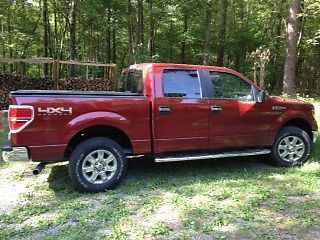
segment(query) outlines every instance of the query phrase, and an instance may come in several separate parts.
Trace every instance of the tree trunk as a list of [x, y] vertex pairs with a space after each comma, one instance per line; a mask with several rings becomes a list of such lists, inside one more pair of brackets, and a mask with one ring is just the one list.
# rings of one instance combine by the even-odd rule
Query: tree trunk
[[290, 5], [289, 12], [289, 16], [287, 28], [286, 51], [286, 56], [284, 68], [283, 85], [283, 92], [290, 95], [294, 94], [295, 73], [296, 69], [297, 55], [297, 46], [299, 34], [298, 27], [298, 15], [300, 7], [300, 0], [291, 0]]
[[64, 29], [60, 40], [60, 44], [59, 55], [60, 60], [63, 59], [64, 47], [64, 43], [66, 34], [67, 34], [68, 27], [69, 23], [68, 25], [69, 20], [68, 13], [65, 20], [65, 22]]
[[[12, 12], [10, 8], [11, 8], [11, 4], [8, 12], [8, 21], [7, 19], [8, 23], [8, 43], [10, 46], [9, 51], [9, 55], [10, 59], [13, 59], [13, 55], [12, 42], [12, 31], [11, 12]], [[14, 73], [12, 72], [14, 71], [13, 64], [10, 64], [10, 73]]]
[[[44, 55], [43, 55], [46, 59], [49, 55], [49, 44], [48, 27], [49, 29], [48, 22], [48, 4], [47, 0], [43, 0], [43, 14], [44, 38], [44, 46], [43, 44], [44, 50]], [[48, 74], [48, 64], [44, 64], [44, 75], [47, 76]]]
[[258, 65], [254, 64], [253, 71], [254, 72], [253, 79], [255, 84], [257, 85], [258, 84], [257, 81], [257, 66]]
[[107, 23], [108, 21], [107, 32], [107, 62], [111, 63], [111, 7], [109, 2], [108, 7], [108, 18]]
[[[2, 40], [2, 58], [5, 59], [6, 57], [6, 53], [5, 49], [6, 51], [5, 44], [5, 40]], [[1, 18], [1, 35], [4, 36], [4, 20], [5, 19]], [[6, 69], [6, 64], [3, 64], [2, 73], [3, 74], [5, 73]]]
[[277, 62], [279, 57], [281, 39], [283, 14], [283, 8], [284, 0], [278, 0], [277, 3], [278, 9], [277, 20], [276, 33], [275, 40], [275, 44], [272, 62], [271, 66], [271, 70], [270, 75], [271, 73], [270, 82], [270, 89], [273, 90], [278, 88], [282, 88], [279, 85], [279, 81], [281, 85], [281, 83], [280, 78], [281, 80], [281, 76], [279, 75], [279, 71], [281, 75], [281, 71], [279, 68], [279, 63]]
[[[70, 51], [69, 49], [70, 60], [75, 60], [76, 56], [76, 24], [78, 0], [73, 0], [71, 3], [71, 17], [70, 36]], [[75, 75], [75, 67], [74, 65], [70, 65], [69, 68], [69, 76], [72, 77]]]
[[143, 45], [144, 39], [144, 31], [143, 14], [143, 0], [138, 0], [138, 43], [136, 44], [141, 45]]
[[[173, 47], [174, 43], [173, 38], [170, 38], [170, 61], [168, 62], [172, 63], [173, 61]], [[170, 27], [169, 28], [171, 33], [173, 30], [173, 25], [171, 21], [170, 23]]]
[[265, 67], [266, 69], [266, 65], [265, 63], [261, 63], [260, 70], [260, 86], [261, 88], [265, 88], [265, 79], [266, 71]]
[[212, 30], [212, 21], [213, 5], [213, 1], [211, 0], [209, 0], [207, 4], [206, 15], [206, 20], [205, 24], [206, 26], [205, 35], [204, 54], [203, 64], [206, 65], [210, 65], [210, 50], [211, 46]]
[[227, 16], [228, 4], [228, 0], [221, 0], [221, 11], [220, 26], [218, 40], [217, 59], [217, 66], [223, 66], [224, 62], [225, 41], [227, 22]]
[[[233, 12], [234, 12], [233, 16], [234, 22], [233, 26], [233, 30], [236, 34], [236, 36], [238, 35], [237, 33], [244, 31], [248, 31], [246, 28], [245, 24], [246, 20], [245, 17], [245, 13], [246, 9], [245, 2], [239, 1], [239, 3], [235, 3], [237, 2], [235, 1], [233, 1]], [[240, 65], [243, 59], [243, 55], [244, 57], [246, 54], [245, 45], [244, 47], [241, 43], [235, 50], [234, 67], [235, 70], [239, 71], [240, 69]], [[237, 8], [237, 4], [239, 4], [238, 6], [239, 12], [238, 14], [236, 10]], [[239, 16], [238, 20], [237, 21], [237, 16]]]
[[[297, 58], [296, 73], [296, 77], [301, 80], [297, 83], [299, 83], [299, 87], [303, 86], [304, 84], [301, 77], [302, 73], [302, 63], [304, 62], [304, 58], [301, 53], [301, 50], [303, 50], [299, 47], [301, 43], [305, 30], [306, 21], [307, 19], [305, 16], [306, 11], [305, 6], [305, 2], [303, 1], [301, 1], [301, 8], [300, 6], [301, 13], [305, 13], [299, 18], [299, 34], [297, 44]], [[305, 81], [307, 82], [307, 89], [309, 86], [309, 81]], [[306, 88], [306, 86], [303, 87]], [[311, 79], [313, 79], [312, 77]]]
[[135, 44], [134, 31], [133, 14], [132, 6], [131, 1], [132, 0], [128, 0], [128, 46], [129, 44], [128, 49], [129, 55], [128, 53], [129, 64], [131, 64], [133, 60], [135, 63], [135, 53], [134, 42]]
[[186, 12], [184, 15], [184, 21], [183, 34], [183, 38], [181, 44], [180, 62], [181, 64], [185, 63], [185, 59], [186, 43], [186, 34], [188, 30], [188, 16]]
[[116, 30], [113, 26], [112, 41], [112, 52], [113, 50], [112, 58], [112, 62], [115, 63], [116, 63], [116, 55], [117, 51], [115, 50], [117, 50], [116, 45]]
[[89, 47], [89, 51], [88, 53], [89, 59], [89, 61], [92, 62], [94, 57], [93, 50], [93, 18], [91, 15], [89, 18], [89, 45], [88, 43]]
[[55, 1], [52, 1], [54, 6], [53, 8], [54, 12], [54, 53], [53, 55], [54, 59], [57, 59], [57, 54], [58, 38], [58, 30], [57, 9], [55, 3]]
[[149, 32], [148, 47], [149, 57], [152, 58], [154, 54], [155, 49], [154, 48], [154, 38], [155, 30], [154, 23], [153, 6], [153, 0], [148, 0], [148, 4], [149, 18]]

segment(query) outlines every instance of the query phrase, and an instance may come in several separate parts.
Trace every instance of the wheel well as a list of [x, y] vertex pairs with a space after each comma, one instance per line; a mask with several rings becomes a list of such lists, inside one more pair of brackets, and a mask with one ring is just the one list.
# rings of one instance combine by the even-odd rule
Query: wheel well
[[127, 135], [122, 131], [119, 129], [115, 127], [109, 126], [93, 126], [88, 128], [87, 128], [77, 133], [69, 142], [66, 149], [64, 156], [67, 160], [69, 158], [71, 154], [75, 147], [85, 140], [90, 138], [97, 137], [106, 137], [113, 140], [119, 144], [124, 150], [127, 154], [127, 152], [132, 153], [133, 151], [131, 142]]
[[300, 118], [295, 118], [297, 119], [292, 119], [285, 123], [283, 126], [294, 126], [304, 130], [306, 132], [307, 132], [311, 139], [312, 141], [313, 139], [312, 129], [309, 123], [305, 120]]

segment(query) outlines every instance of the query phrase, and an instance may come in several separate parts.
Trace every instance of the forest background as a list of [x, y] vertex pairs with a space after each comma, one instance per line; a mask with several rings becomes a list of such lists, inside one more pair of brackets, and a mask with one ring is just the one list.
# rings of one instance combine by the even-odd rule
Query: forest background
[[[320, 0], [270, 0], [266, 1], [254, 0], [105, 0], [0, 0], [0, 59], [19, 59], [43, 57], [64, 60], [73, 60], [93, 62], [116, 63], [119, 71], [131, 64], [145, 62], [162, 62], [215, 65], [228, 67], [240, 71], [269, 91], [275, 93], [284, 92], [288, 94], [299, 93], [311, 95], [317, 95], [320, 91]], [[50, 68], [45, 63], [41, 71], [38, 66], [28, 66], [27, 74], [31, 76], [50, 74]], [[10, 74], [20, 71], [12, 65], [2, 64], [0, 70], [4, 74]], [[83, 70], [71, 66], [68, 70], [68, 76], [84, 75]], [[99, 68], [92, 74], [101, 75]]]

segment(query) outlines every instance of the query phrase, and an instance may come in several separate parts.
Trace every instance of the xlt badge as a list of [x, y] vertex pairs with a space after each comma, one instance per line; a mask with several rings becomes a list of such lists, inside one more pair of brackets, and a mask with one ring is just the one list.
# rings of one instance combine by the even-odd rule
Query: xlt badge
[[286, 109], [286, 107], [282, 106], [273, 106], [272, 109], [274, 111], [285, 111]]

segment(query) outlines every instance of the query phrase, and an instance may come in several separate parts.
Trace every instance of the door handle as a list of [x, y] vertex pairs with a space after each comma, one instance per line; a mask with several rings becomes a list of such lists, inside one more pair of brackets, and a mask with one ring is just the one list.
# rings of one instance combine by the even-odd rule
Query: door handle
[[170, 115], [171, 113], [171, 108], [167, 106], [161, 106], [160, 105], [159, 110], [160, 115]]
[[211, 108], [211, 112], [214, 114], [221, 114], [223, 112], [223, 108], [219, 106], [212, 106]]

